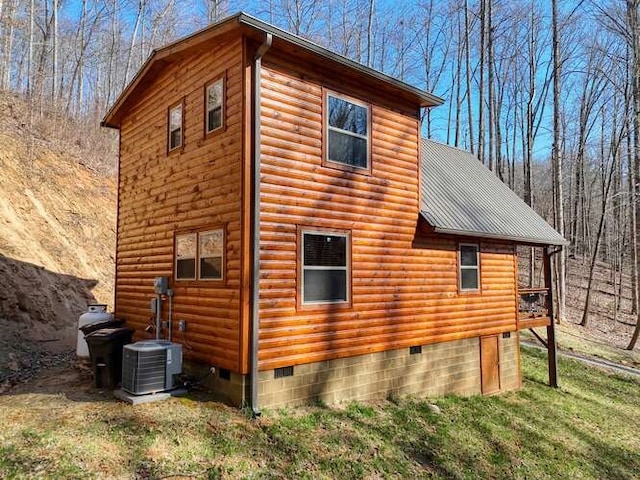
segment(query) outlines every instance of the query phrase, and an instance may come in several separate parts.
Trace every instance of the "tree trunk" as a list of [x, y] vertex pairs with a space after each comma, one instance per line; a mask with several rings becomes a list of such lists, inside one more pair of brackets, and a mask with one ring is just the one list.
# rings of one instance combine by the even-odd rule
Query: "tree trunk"
[[[562, 181], [563, 177], [562, 153], [560, 131], [560, 102], [561, 88], [560, 84], [561, 78], [560, 41], [558, 27], [557, 0], [552, 0], [553, 46], [553, 61], [554, 65], [553, 74], [553, 139], [552, 156], [554, 203], [556, 224], [555, 229], [564, 237], [564, 220], [563, 189]], [[566, 303], [565, 299], [566, 277], [566, 252], [564, 248], [557, 256], [558, 262], [558, 276], [556, 283], [558, 290], [558, 314], [556, 320], [559, 324], [564, 318]]]
[[465, 0], [464, 8], [465, 24], [464, 40], [465, 50], [465, 66], [466, 90], [468, 119], [469, 137], [469, 146], [471, 153], [475, 153], [474, 139], [475, 141], [474, 132], [474, 125], [472, 111], [471, 79], [470, 54], [470, 42], [469, 36], [470, 32], [468, 0]]
[[375, 13], [375, 0], [370, 0], [369, 5], [369, 9], [367, 31], [367, 52], [366, 65], [371, 67], [373, 62], [372, 50], [373, 36], [373, 21]]
[[484, 80], [485, 52], [486, 41], [485, 38], [486, 13], [485, 8], [485, 0], [480, 0], [480, 10], [479, 14], [480, 20], [480, 48], [479, 71], [478, 102], [478, 159], [484, 164], [484, 90]]
[[[640, 0], [627, 0], [627, 15], [632, 42], [632, 54], [633, 62], [632, 66], [633, 104], [634, 153], [634, 188], [633, 188], [635, 208], [635, 220], [636, 242], [638, 237], [638, 226], [640, 223], [640, 212], [638, 194], [638, 184], [640, 180], [640, 67]], [[640, 334], [640, 308], [637, 309], [636, 325], [627, 349], [632, 350], [635, 346]], [[637, 254], [637, 243], [632, 246], [636, 252], [636, 262], [640, 262], [640, 255]], [[636, 269], [640, 271], [640, 264], [637, 263]]]
[[488, 0], [487, 9], [487, 30], [486, 34], [487, 38], [487, 69], [488, 83], [487, 87], [488, 93], [488, 157], [489, 169], [495, 172], [495, 150], [496, 148], [494, 134], [494, 121], [495, 117], [494, 112], [495, 105], [494, 104], [494, 65], [495, 61], [493, 49], [493, 41], [492, 6], [493, 0]]

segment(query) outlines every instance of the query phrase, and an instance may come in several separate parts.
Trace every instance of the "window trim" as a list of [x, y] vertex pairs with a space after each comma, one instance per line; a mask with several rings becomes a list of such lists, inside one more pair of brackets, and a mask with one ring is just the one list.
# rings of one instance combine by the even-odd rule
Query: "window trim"
[[[226, 225], [219, 225], [208, 226], [204, 228], [176, 231], [174, 233], [173, 267], [174, 269], [172, 278], [181, 285], [187, 286], [191, 284], [195, 284], [199, 282], [212, 282], [225, 283], [227, 276], [226, 268], [227, 246], [227, 238]], [[222, 247], [221, 270], [221, 278], [201, 278], [200, 263], [201, 259], [200, 252], [200, 234], [205, 234], [217, 230], [222, 230]], [[186, 235], [195, 235], [196, 239], [195, 273], [195, 277], [191, 278], [177, 278], [177, 237]]]
[[[224, 131], [226, 128], [226, 92], [227, 84], [226, 71], [204, 84], [203, 94], [204, 98], [204, 102], [203, 106], [204, 112], [203, 125], [204, 137], [206, 138], [220, 132]], [[221, 114], [221, 125], [212, 130], [209, 130], [208, 119], [209, 114], [208, 97], [208, 88], [219, 82], [222, 82], [222, 91]]]
[[[225, 277], [225, 263], [226, 239], [225, 228], [221, 227], [216, 228], [208, 228], [204, 230], [197, 232], [197, 266], [196, 275], [197, 281], [211, 282], [214, 281], [224, 281]], [[201, 273], [201, 263], [202, 257], [200, 254], [200, 235], [216, 231], [219, 230], [222, 232], [222, 249], [221, 253], [220, 278], [202, 278]]]
[[[177, 151], [181, 151], [184, 149], [185, 141], [185, 101], [184, 96], [181, 100], [170, 105], [167, 109], [167, 155], [173, 152]], [[173, 147], [171, 147], [171, 112], [178, 107], [180, 107], [181, 111], [181, 124], [180, 128], [181, 134], [181, 140], [180, 144]]]
[[[482, 288], [481, 285], [481, 254], [480, 243], [477, 243], [462, 242], [458, 244], [457, 253], [457, 261], [458, 289], [459, 293], [466, 294], [476, 294], [481, 293]], [[462, 263], [462, 252], [461, 254], [462, 247], [474, 247], [476, 251], [477, 266], [463, 266]], [[462, 270], [476, 270], [478, 288], [462, 288]]]
[[[338, 169], [361, 174], [370, 175], [372, 170], [371, 146], [372, 138], [372, 105], [359, 99], [325, 88], [323, 88], [323, 126], [322, 157], [322, 165], [326, 167]], [[329, 125], [329, 96], [366, 108], [367, 114], [367, 135], [365, 136], [333, 127]], [[367, 166], [363, 167], [352, 165], [329, 159], [329, 134], [330, 130], [335, 131], [363, 139], [367, 140], [367, 153], [366, 151]]]
[[[351, 308], [353, 295], [352, 288], [352, 232], [349, 230], [341, 230], [317, 227], [299, 225], [297, 228], [298, 256], [297, 262], [298, 266], [297, 271], [297, 300], [296, 302], [298, 310], [318, 310]], [[305, 270], [304, 259], [304, 234], [329, 235], [346, 237], [346, 263], [345, 267], [316, 267], [312, 269], [317, 270], [344, 268], [346, 272], [346, 300], [334, 301], [322, 301], [304, 302], [304, 274]]]
[[[194, 281], [197, 279], [198, 261], [198, 236], [196, 232], [185, 232], [181, 233], [176, 233], [174, 236], [174, 250], [173, 254], [174, 260], [173, 262], [174, 266], [174, 279], [181, 282], [186, 281]], [[183, 260], [194, 260], [194, 276], [187, 278], [178, 278], [178, 257], [177, 255], [178, 237], [185, 237], [188, 236], [195, 236], [195, 243], [196, 247], [195, 256], [186, 258]]]

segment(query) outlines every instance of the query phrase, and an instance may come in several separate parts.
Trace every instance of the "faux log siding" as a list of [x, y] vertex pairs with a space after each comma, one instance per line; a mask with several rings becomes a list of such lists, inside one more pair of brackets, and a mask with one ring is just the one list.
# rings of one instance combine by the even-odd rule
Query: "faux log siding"
[[[481, 294], [459, 294], [457, 283], [457, 241], [452, 238], [424, 235], [416, 237], [418, 217], [418, 123], [416, 119], [372, 105], [372, 175], [351, 174], [322, 166], [322, 89], [318, 84], [281, 73], [276, 66], [264, 66], [262, 75], [261, 186], [260, 370], [410, 346], [477, 336], [515, 329], [515, 262], [512, 245], [481, 244]], [[352, 307], [297, 308], [297, 225], [350, 230], [352, 234]]]
[[[201, 361], [237, 371], [239, 367], [239, 320], [242, 124], [243, 87], [242, 82], [242, 40], [238, 38], [216, 44], [209, 52], [193, 54], [168, 67], [153, 83], [127, 115], [121, 127], [121, 147], [117, 256], [116, 314], [123, 317], [138, 332], [142, 332], [150, 320], [149, 301], [153, 294], [153, 277], [169, 275], [174, 294], [174, 340], [185, 344], [185, 354]], [[226, 224], [226, 278], [224, 282], [191, 282], [187, 284], [173, 280], [173, 244], [175, 230], [198, 229]], [[204, 85], [217, 77], [226, 70], [225, 130], [204, 138]], [[184, 98], [184, 151], [167, 154], [167, 107]], [[177, 331], [177, 319], [187, 320], [187, 332], [185, 338]], [[168, 314], [165, 302], [164, 317]]]

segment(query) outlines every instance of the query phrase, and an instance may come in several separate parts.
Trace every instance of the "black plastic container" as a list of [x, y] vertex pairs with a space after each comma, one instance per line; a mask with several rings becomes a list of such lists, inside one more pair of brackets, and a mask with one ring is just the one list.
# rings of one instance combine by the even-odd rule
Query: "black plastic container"
[[91, 333], [101, 329], [110, 328], [115, 328], [123, 326], [125, 320], [121, 319], [111, 319], [109, 320], [99, 320], [85, 325], [79, 328], [81, 332], [86, 336]]
[[108, 388], [112, 389], [116, 388], [121, 381], [122, 371], [122, 366], [123, 346], [132, 342], [133, 330], [125, 327], [117, 328], [105, 328], [94, 331], [85, 336], [88, 345], [94, 377], [94, 384], [96, 388]]

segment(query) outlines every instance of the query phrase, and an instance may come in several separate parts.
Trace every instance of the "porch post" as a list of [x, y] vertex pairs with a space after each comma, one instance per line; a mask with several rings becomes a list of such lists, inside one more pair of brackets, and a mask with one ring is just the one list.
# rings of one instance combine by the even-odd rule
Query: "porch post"
[[549, 385], [554, 388], [558, 388], [557, 373], [557, 349], [555, 335], [554, 293], [552, 277], [550, 246], [543, 249], [543, 267], [545, 287], [548, 289], [546, 305], [550, 322], [547, 328], [548, 371], [549, 375]]

